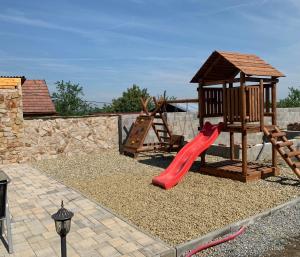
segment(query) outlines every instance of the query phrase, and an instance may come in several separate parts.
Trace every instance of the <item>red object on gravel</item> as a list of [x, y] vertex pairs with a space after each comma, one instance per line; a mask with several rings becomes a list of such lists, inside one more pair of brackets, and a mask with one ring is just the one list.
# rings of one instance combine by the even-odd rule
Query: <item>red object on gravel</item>
[[245, 231], [245, 227], [243, 225], [237, 232], [228, 236], [224, 238], [213, 241], [210, 242], [202, 245], [190, 251], [186, 256], [186, 257], [190, 257], [195, 254], [199, 252], [209, 248], [223, 243], [234, 239]]

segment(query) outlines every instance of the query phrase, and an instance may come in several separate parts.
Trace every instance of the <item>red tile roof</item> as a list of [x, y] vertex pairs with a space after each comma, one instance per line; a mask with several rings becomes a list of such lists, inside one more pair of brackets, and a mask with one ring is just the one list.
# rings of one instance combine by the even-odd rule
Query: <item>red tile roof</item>
[[22, 87], [23, 99], [23, 111], [24, 115], [48, 115], [55, 114], [56, 112], [55, 107], [50, 96], [48, 88], [46, 83], [45, 80], [27, 80], [23, 83]]

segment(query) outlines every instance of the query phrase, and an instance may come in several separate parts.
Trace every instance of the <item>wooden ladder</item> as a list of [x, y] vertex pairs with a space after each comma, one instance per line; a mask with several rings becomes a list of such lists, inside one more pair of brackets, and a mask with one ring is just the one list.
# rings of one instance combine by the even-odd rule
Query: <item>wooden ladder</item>
[[[299, 179], [300, 177], [300, 151], [297, 151], [293, 145], [293, 142], [287, 139], [286, 134], [286, 133], [281, 131], [277, 126], [274, 126], [272, 131], [265, 127], [263, 128], [264, 133], [269, 139], [271, 143], [279, 153], [281, 156], [285, 161], [298, 177]], [[293, 161], [293, 157], [298, 160], [295, 162]]]
[[[170, 148], [171, 146], [171, 141], [172, 133], [168, 126], [166, 119], [163, 114], [162, 112], [157, 112], [154, 117], [157, 120], [153, 122], [152, 127], [162, 147], [166, 148]], [[160, 121], [157, 121], [158, 120]]]

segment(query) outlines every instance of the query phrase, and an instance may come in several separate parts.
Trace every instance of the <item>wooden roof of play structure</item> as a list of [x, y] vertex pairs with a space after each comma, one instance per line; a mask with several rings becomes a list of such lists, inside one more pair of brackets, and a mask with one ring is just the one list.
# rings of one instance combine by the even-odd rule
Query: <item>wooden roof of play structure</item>
[[190, 83], [199, 83], [203, 81], [213, 84], [213, 83], [218, 84], [222, 83], [222, 81], [231, 80], [237, 76], [239, 72], [243, 72], [246, 76], [250, 76], [254, 75], [259, 76], [263, 76], [282, 77], [285, 75], [279, 71], [254, 54], [243, 54], [239, 53], [218, 51], [214, 51], [199, 70], [192, 79]]

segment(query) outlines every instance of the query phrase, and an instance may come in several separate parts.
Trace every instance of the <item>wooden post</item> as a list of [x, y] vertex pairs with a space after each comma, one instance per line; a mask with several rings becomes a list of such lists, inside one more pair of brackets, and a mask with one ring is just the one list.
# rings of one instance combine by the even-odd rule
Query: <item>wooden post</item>
[[[277, 116], [276, 107], [276, 82], [271, 82], [272, 88], [271, 86], [272, 98], [272, 125], [277, 125], [277, 119], [276, 114]], [[275, 146], [273, 144], [272, 147], [272, 165], [274, 169], [274, 172], [276, 172], [277, 164], [277, 151]], [[273, 80], [273, 77], [272, 78]]]
[[276, 92], [276, 83], [273, 82], [271, 83], [272, 87], [272, 125], [277, 125], [277, 118], [276, 114], [277, 116], [276, 105], [276, 97], [277, 99]]
[[242, 173], [243, 177], [246, 177], [247, 175], [247, 139], [246, 122], [245, 117], [246, 119], [246, 104], [245, 85], [245, 74], [242, 72], [240, 72], [240, 87], [241, 107], [241, 116], [242, 136]]
[[199, 117], [199, 121], [200, 131], [203, 127], [204, 123], [204, 116], [205, 104], [204, 100], [205, 101], [203, 93], [203, 83], [199, 83], [198, 92], [199, 104], [198, 102]]
[[[234, 132], [230, 132], [230, 158], [232, 161], [235, 157], [234, 140]], [[231, 81], [229, 84], [229, 88], [233, 88], [233, 84]], [[233, 123], [233, 120], [230, 122]], [[231, 110], [232, 112], [234, 111], [232, 110]], [[229, 106], [231, 106], [230, 104]]]
[[240, 117], [242, 128], [243, 132], [245, 130], [245, 126], [246, 110], [246, 102], [245, 85], [245, 74], [242, 72], [240, 72], [240, 98], [241, 102]]
[[260, 83], [260, 108], [261, 106], [260, 111], [260, 130], [263, 131], [264, 125], [264, 90], [263, 81], [261, 78]]
[[247, 175], [247, 133], [246, 131], [242, 131], [242, 173], [243, 177], [246, 177]]
[[223, 97], [222, 101], [223, 111], [223, 120], [225, 128], [227, 127], [227, 112], [228, 114], [227, 110], [226, 97], [226, 83], [223, 83], [223, 94], [222, 98]]
[[235, 155], [234, 142], [234, 133], [232, 132], [230, 132], [230, 158], [231, 160], [235, 159]]
[[[204, 122], [205, 103], [205, 99], [204, 94], [203, 87], [205, 83], [204, 82], [200, 82], [202, 83], [199, 83], [198, 91], [199, 105], [198, 103], [199, 115], [199, 129], [201, 130], [203, 128]], [[201, 155], [201, 164], [200, 162], [201, 167], [205, 166], [205, 161], [206, 151], [204, 151]]]

